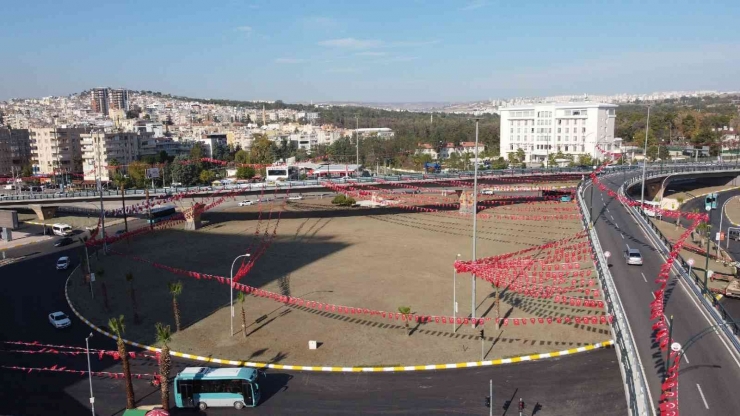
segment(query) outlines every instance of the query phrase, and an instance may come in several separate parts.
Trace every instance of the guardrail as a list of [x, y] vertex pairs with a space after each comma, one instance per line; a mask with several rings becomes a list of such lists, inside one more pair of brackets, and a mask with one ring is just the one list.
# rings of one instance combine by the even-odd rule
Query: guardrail
[[626, 314], [609, 269], [608, 264], [594, 228], [591, 225], [590, 211], [586, 205], [582, 194], [584, 190], [584, 183], [592, 183], [588, 181], [580, 184], [576, 193], [583, 220], [583, 225], [588, 231], [589, 240], [596, 257], [595, 263], [597, 270], [597, 274], [602, 286], [607, 312], [614, 317], [611, 327], [616, 352], [621, 364], [620, 369], [625, 385], [625, 389], [630, 415], [635, 416], [650, 415], [651, 406], [648, 400], [647, 385], [643, 368], [641, 364]]

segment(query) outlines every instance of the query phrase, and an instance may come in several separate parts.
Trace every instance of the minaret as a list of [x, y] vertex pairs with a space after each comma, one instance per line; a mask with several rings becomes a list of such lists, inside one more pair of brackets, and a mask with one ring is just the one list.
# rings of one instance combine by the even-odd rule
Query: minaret
[[263, 126], [267, 125], [266, 124], [266, 118], [265, 107], [263, 103], [262, 116]]

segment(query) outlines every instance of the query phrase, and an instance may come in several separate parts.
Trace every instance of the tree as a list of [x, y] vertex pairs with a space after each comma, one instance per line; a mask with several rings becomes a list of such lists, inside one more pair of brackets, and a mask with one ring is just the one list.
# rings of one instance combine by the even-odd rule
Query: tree
[[250, 157], [251, 163], [258, 164], [269, 164], [273, 163], [274, 159], [272, 148], [272, 143], [265, 134], [254, 134], [252, 144], [250, 148]]
[[198, 142], [196, 142], [191, 149], [189, 154], [190, 158], [191, 161], [196, 162], [200, 162], [204, 155], [202, 144]]
[[146, 187], [148, 181], [146, 177], [146, 170], [149, 166], [147, 163], [136, 161], [132, 162], [128, 165], [128, 176], [137, 187], [141, 188]]
[[168, 345], [171, 340], [171, 332], [169, 324], [166, 326], [158, 322], [155, 326], [157, 342], [161, 345], [161, 349], [159, 357], [160, 377], [161, 405], [164, 410], [169, 410], [169, 378], [171, 367], [171, 361], [169, 345]]
[[126, 409], [135, 409], [135, 398], [131, 378], [131, 374], [128, 356], [123, 338], [125, 331], [124, 316], [121, 315], [117, 318], [110, 318], [108, 322], [108, 326], [113, 334], [115, 334], [117, 338], [117, 345], [118, 353], [122, 362], [125, 381], [126, 397]]
[[181, 330], [181, 319], [178, 301], [177, 297], [181, 295], [183, 288], [182, 282], [180, 281], [168, 283], [168, 287], [169, 291], [173, 298], [172, 297], [173, 310], [176, 328], [176, 332]]
[[593, 166], [593, 158], [588, 154], [581, 154], [578, 159], [578, 166]]
[[192, 163], [186, 156], [181, 155], [176, 157], [171, 166], [171, 181], [175, 182], [179, 182], [186, 186], [194, 185], [197, 181], [200, 173], [199, 164]]
[[224, 144], [220, 143], [216, 143], [212, 151], [213, 159], [228, 161], [230, 160], [230, 152], [228, 146]]
[[646, 157], [651, 161], [655, 161], [657, 159], [658, 155], [658, 146], [654, 145], [650, 146], [649, 146], [646, 153]]
[[[680, 211], [680, 208], [683, 203], [684, 203], [684, 199], [683, 197], [679, 197], [677, 198], [678, 206], [675, 210]], [[677, 216], [676, 224], [677, 228], [680, 224], [680, 221], [681, 215]]]
[[237, 295], [237, 299], [239, 302], [241, 306], [242, 327], [244, 336], [246, 339], [248, 335], [247, 332], [247, 324], [246, 315], [244, 307], [245, 299], [246, 301], [246, 296], [244, 292], [240, 291], [239, 291]]
[[210, 170], [202, 170], [199, 176], [200, 182], [206, 184], [210, 184], [215, 180], [216, 176], [214, 172]]
[[21, 175], [26, 178], [33, 176], [33, 170], [30, 164], [24, 164], [21, 171]]
[[407, 335], [410, 336], [411, 332], [410, 331], [409, 320], [410, 322], [412, 312], [410, 307], [406, 306], [400, 306], [399, 308], [398, 306], [398, 310], [403, 316], [404, 314], [405, 322], [405, 326], [407, 331]]
[[520, 163], [524, 163], [525, 159], [525, 153], [523, 149], [522, 148], [518, 148], [516, 152], [516, 156]]
[[247, 167], [239, 167], [237, 170], [236, 177], [239, 179], [249, 179], [253, 178], [256, 174], [256, 172], [254, 168], [250, 166], [245, 166]]
[[508, 168], [508, 164], [504, 158], [503, 157], [499, 157], [493, 161], [490, 168], [498, 170], [500, 169], [504, 169]]
[[246, 151], [241, 149], [236, 152], [236, 153], [234, 157], [234, 161], [237, 163], [247, 164], [250, 163], [250, 154]]

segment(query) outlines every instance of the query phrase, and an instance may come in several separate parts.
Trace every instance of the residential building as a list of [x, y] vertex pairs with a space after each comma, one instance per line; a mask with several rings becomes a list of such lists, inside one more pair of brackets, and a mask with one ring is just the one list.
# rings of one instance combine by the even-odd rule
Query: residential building
[[51, 175], [57, 172], [68, 173], [82, 173], [81, 135], [90, 131], [88, 128], [78, 127], [53, 127], [49, 128], [30, 128], [31, 161], [34, 174], [44, 174]]
[[[416, 153], [419, 154], [429, 154], [433, 159], [437, 159], [441, 160], [450, 158], [454, 154], [461, 157], [468, 153], [472, 158], [475, 154], [475, 142], [462, 142], [457, 146], [453, 143], [446, 143], [438, 152], [436, 147], [426, 143], [420, 143]], [[478, 145], [478, 152], [479, 156], [484, 152], [484, 145], [480, 142]]]
[[226, 146], [228, 141], [228, 135], [225, 133], [210, 133], [212, 134], [207, 134], [203, 137], [199, 138], [195, 138], [194, 141], [200, 143], [203, 147], [204, 153], [204, 157], [213, 158], [213, 151], [217, 145], [222, 145]]
[[25, 129], [12, 129], [0, 126], [0, 175], [14, 175], [19, 176], [24, 165], [29, 164], [31, 156], [29, 134], [29, 130]]
[[102, 114], [106, 116], [109, 114], [109, 92], [107, 88], [94, 88], [92, 91], [92, 101], [91, 103], [92, 111], [96, 113]]
[[110, 132], [96, 131], [81, 135], [82, 141], [82, 153], [84, 176], [84, 181], [94, 181], [98, 178], [104, 182], [110, 181], [114, 168], [112, 168], [111, 161], [115, 160], [117, 165], [125, 171], [127, 165], [139, 158], [139, 140], [140, 136], [135, 132]]
[[165, 137], [151, 137], [151, 133], [140, 133], [139, 157], [150, 156], [155, 156], [164, 150], [168, 156], [188, 155], [189, 154], [194, 142], [190, 141], [174, 141], [173, 139]]
[[438, 153], [435, 148], [435, 147], [430, 144], [426, 143], [419, 143], [418, 148], [416, 151], [416, 154], [426, 155], [430, 155], [432, 159], [437, 159], [438, 157]]
[[128, 90], [121, 88], [117, 89], [112, 89], [109, 91], [110, 105], [110, 109], [121, 110], [125, 112], [129, 111], [129, 94]]
[[390, 138], [394, 137], [394, 133], [392, 129], [383, 127], [379, 128], [362, 128], [354, 129], [354, 132], [359, 135], [360, 138], [366, 137], [375, 136], [382, 138]]
[[576, 156], [584, 154], [601, 159], [605, 156], [598, 148], [608, 152], [620, 152], [621, 140], [615, 139], [614, 134], [617, 105], [611, 104], [584, 102], [586, 103], [575, 103], [534, 104], [525, 106], [501, 108], [500, 153], [503, 156], [521, 149], [525, 152], [525, 162], [545, 162], [550, 154], [559, 152]]

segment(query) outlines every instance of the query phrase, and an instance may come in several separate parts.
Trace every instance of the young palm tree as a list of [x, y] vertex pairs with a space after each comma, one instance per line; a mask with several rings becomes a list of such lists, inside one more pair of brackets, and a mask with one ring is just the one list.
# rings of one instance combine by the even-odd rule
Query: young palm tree
[[246, 299], [246, 294], [245, 296], [244, 292], [239, 291], [237, 295], [237, 300], [240, 302], [241, 308], [242, 325], [244, 337], [247, 338], [247, 324], [246, 315], [244, 307], [244, 303]]
[[164, 410], [169, 410], [169, 386], [168, 381], [171, 368], [171, 361], [169, 345], [168, 345], [171, 340], [171, 332], [169, 324], [166, 326], [161, 323], [155, 323], [157, 343], [161, 344], [161, 351], [159, 360], [160, 372], [161, 403]]
[[176, 330], [179, 331], [181, 330], [181, 321], [178, 300], [177, 302], [177, 298], [182, 292], [183, 287], [181, 281], [173, 282], [168, 283], [169, 290], [173, 297], [173, 309], [176, 327]]
[[108, 325], [111, 330], [117, 337], [117, 342], [118, 352], [122, 361], [123, 370], [125, 379], [126, 397], [127, 402], [126, 407], [128, 409], [135, 409], [135, 398], [131, 378], [131, 372], [125, 345], [123, 341], [123, 336], [125, 331], [124, 316], [121, 315], [117, 318], [110, 318], [108, 324]]
[[405, 316], [406, 320], [405, 321], [405, 326], [407, 331], [407, 335], [410, 336], [410, 331], [409, 322], [411, 313], [411, 308], [407, 306], [400, 306], [399, 308], [398, 306], [398, 311]]

